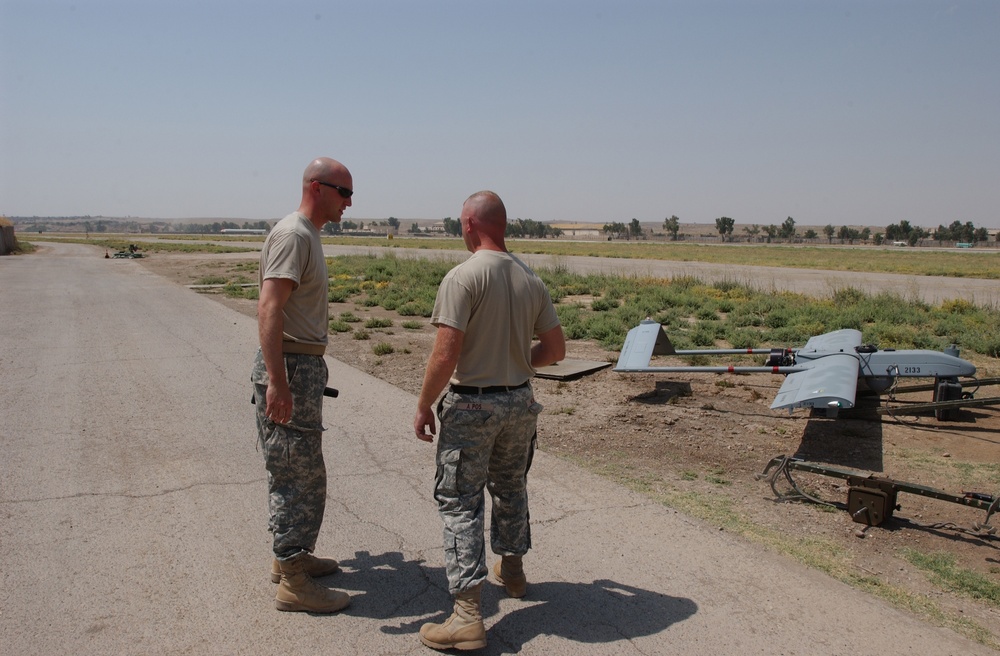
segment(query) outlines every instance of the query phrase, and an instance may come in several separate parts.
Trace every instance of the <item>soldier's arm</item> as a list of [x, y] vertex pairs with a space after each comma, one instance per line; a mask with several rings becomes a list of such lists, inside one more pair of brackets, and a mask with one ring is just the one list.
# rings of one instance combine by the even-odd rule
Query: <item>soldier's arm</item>
[[538, 335], [539, 342], [533, 345], [531, 349], [531, 365], [535, 368], [543, 367], [560, 361], [565, 358], [565, 340], [561, 325]]
[[438, 327], [433, 349], [428, 361], [414, 422], [415, 434], [419, 439], [430, 442], [436, 430], [436, 425], [432, 405], [449, 381], [458, 361], [464, 341], [465, 334], [460, 330], [444, 325]]
[[258, 325], [260, 345], [269, 380], [266, 398], [266, 415], [277, 423], [287, 422], [292, 416], [292, 399], [286, 376], [282, 352], [283, 322], [283, 309], [294, 287], [293, 281], [288, 279], [274, 278], [264, 280], [260, 290], [258, 305]]

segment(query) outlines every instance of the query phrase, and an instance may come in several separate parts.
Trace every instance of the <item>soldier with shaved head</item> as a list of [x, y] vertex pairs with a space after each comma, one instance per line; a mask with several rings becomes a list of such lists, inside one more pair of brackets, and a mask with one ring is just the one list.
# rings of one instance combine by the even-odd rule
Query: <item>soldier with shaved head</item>
[[460, 219], [464, 243], [473, 256], [450, 271], [441, 282], [430, 321], [438, 330], [428, 363], [414, 421], [415, 437], [432, 443], [436, 427], [433, 405], [447, 385], [449, 389], [436, 405], [439, 424], [434, 494], [444, 526], [445, 559], [449, 590], [454, 598], [454, 612], [443, 624], [427, 623], [419, 630], [422, 643], [434, 649], [478, 649], [486, 646], [486, 635], [481, 612], [481, 588], [488, 575], [484, 535], [484, 487], [493, 499], [490, 534], [491, 550], [502, 558], [494, 564], [493, 575], [511, 597], [520, 598], [526, 595], [526, 581], [521, 558], [531, 548], [526, 480], [535, 446], [535, 431], [541, 406], [535, 401], [530, 381], [536, 369], [565, 358], [565, 339], [545, 283], [505, 247], [506, 211], [501, 198], [489, 190], [472, 194], [463, 205]]
[[318, 158], [309, 164], [303, 175], [300, 208], [277, 223], [267, 236], [260, 256], [258, 318], [260, 345], [252, 372], [259, 444], [264, 457], [269, 486], [269, 529], [273, 536], [272, 582], [279, 584], [274, 603], [278, 610], [329, 613], [345, 608], [351, 599], [347, 594], [318, 584], [314, 578], [333, 574], [339, 567], [336, 560], [312, 556], [325, 512], [326, 471], [322, 450], [322, 402], [328, 374], [324, 358], [328, 326], [328, 273], [319, 232], [327, 222], [339, 222], [345, 209], [350, 206], [354, 183], [346, 166], [330, 158]]

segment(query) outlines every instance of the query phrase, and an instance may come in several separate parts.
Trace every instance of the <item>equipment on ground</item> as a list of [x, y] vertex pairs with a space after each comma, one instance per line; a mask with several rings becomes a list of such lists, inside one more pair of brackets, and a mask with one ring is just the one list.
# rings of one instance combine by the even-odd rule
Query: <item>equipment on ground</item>
[[[825, 412], [827, 417], [836, 417], [838, 410], [853, 408], [860, 380], [865, 388], [879, 394], [892, 390], [900, 377], [928, 377], [934, 379], [935, 402], [951, 403], [963, 400], [962, 385], [958, 378], [974, 376], [977, 367], [958, 356], [958, 348], [952, 347], [945, 351], [879, 349], [872, 345], [863, 345], [861, 332], [854, 329], [843, 329], [811, 337], [802, 348], [675, 350], [659, 323], [647, 319], [628, 332], [614, 371], [618, 372], [768, 373], [787, 375], [771, 405], [771, 409], [811, 408]], [[747, 355], [764, 354], [768, 356], [764, 366], [648, 366], [653, 355], [695, 356], [700, 355]]]
[[[761, 474], [756, 475], [757, 480], [767, 480], [776, 497], [783, 501], [804, 500], [845, 509], [849, 512], [853, 521], [870, 526], [878, 526], [893, 516], [894, 511], [902, 509], [897, 500], [898, 493], [907, 493], [986, 510], [985, 520], [975, 524], [969, 532], [995, 536], [997, 528], [990, 525], [990, 518], [1000, 507], [1000, 496], [976, 492], [965, 492], [961, 495], [952, 494], [922, 485], [892, 479], [781, 455], [771, 459]], [[803, 491], [791, 474], [792, 469], [847, 480], [848, 492], [846, 505], [821, 500]], [[778, 491], [777, 481], [782, 475], [791, 488], [790, 492]], [[950, 525], [930, 525], [935, 528], [957, 528]], [[906, 520], [911, 523], [924, 526], [910, 520]]]
[[129, 259], [144, 258], [143, 254], [139, 252], [139, 248], [134, 244], [130, 244], [127, 250], [123, 250], [115, 253], [111, 258], [118, 259]]

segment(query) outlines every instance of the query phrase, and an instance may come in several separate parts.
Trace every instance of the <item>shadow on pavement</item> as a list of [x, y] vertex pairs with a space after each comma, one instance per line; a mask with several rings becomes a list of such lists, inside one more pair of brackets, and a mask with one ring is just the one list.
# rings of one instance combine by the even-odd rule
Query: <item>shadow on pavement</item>
[[[487, 626], [489, 645], [480, 653], [491, 654], [518, 653], [527, 642], [540, 635], [553, 635], [580, 643], [601, 644], [620, 642], [656, 634], [694, 615], [698, 608], [693, 600], [604, 580], [585, 583], [532, 581], [528, 564], [529, 584], [527, 597], [520, 601], [504, 603], [505, 608], [514, 603], [516, 610], [504, 612], [499, 603], [508, 599], [501, 587], [487, 581], [483, 590], [483, 614]], [[398, 551], [375, 556], [359, 551], [354, 559], [341, 561], [343, 571], [323, 581], [328, 585], [347, 590], [352, 594], [352, 605], [344, 612], [349, 615], [391, 620], [380, 629], [383, 633], [399, 635], [412, 634], [415, 642], [422, 623], [443, 621], [451, 612], [451, 597], [446, 590], [446, 578], [442, 567], [427, 567], [419, 560], [406, 561]]]

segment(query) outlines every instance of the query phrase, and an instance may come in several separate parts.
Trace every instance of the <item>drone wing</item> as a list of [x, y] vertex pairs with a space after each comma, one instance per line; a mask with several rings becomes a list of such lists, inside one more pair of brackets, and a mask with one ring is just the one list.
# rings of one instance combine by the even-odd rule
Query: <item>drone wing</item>
[[628, 332], [618, 361], [614, 369], [616, 371], [642, 371], [647, 369], [653, 355], [671, 355], [675, 353], [672, 345], [658, 322], [646, 319]]
[[843, 329], [811, 337], [802, 348], [797, 350], [800, 357], [809, 358], [813, 355], [823, 355], [829, 353], [843, 352], [856, 353], [856, 347], [861, 346], [862, 333], [854, 329]]
[[807, 407], [824, 409], [833, 417], [838, 409], [854, 407], [860, 365], [855, 346], [861, 345], [861, 332], [853, 329], [844, 329], [810, 338], [804, 347], [796, 352], [796, 365], [807, 369], [787, 376], [770, 407], [774, 409]]

